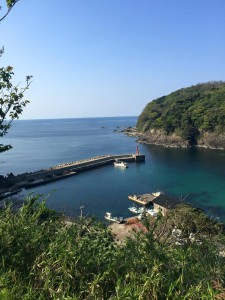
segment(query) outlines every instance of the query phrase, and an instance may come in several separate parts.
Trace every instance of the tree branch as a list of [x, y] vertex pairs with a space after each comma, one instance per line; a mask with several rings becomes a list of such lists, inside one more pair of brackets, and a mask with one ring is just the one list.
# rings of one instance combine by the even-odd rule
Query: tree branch
[[10, 12], [15, 5], [19, 0], [15, 0], [14, 3], [10, 4], [10, 6], [8, 6], [8, 9], [6, 13], [2, 18], [1, 16], [0, 22], [3, 21]]

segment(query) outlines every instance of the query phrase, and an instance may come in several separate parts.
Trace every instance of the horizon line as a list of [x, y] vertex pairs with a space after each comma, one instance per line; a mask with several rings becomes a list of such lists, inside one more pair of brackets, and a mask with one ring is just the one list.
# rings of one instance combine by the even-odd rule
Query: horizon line
[[[22, 118], [17, 120], [13, 120], [13, 122], [18, 121], [27, 121], [44, 120], [58, 120], [75, 119], [95, 119], [116, 118], [124, 118], [137, 117], [139, 116], [108, 116], [106, 117], [60, 117], [40, 118], [28, 119], [24, 119]], [[7, 121], [9, 121], [8, 119]]]

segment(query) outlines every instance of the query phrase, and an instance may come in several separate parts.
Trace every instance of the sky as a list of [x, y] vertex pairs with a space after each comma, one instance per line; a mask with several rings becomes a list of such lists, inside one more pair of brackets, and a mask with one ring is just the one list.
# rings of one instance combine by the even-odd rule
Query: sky
[[[148, 102], [181, 88], [213, 80], [225, 80], [225, 0], [62, 0], [20, 0], [6, 18], [0, 24], [0, 43], [5, 49], [4, 55], [0, 58], [1, 66], [13, 65], [15, 74], [13, 82], [23, 87], [26, 75], [33, 75], [33, 80], [29, 90], [24, 97], [31, 102], [23, 111], [22, 119], [74, 118], [124, 116], [138, 116], [142, 111]], [[5, 11], [4, 0], [0, 0], [1, 11], [0, 16]]]

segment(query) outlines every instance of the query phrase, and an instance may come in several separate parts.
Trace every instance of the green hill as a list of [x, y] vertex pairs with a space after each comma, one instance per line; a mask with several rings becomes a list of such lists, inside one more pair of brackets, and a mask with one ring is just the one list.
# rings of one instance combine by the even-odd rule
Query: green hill
[[166, 96], [161, 97], [148, 103], [138, 119], [137, 125], [138, 131], [144, 134], [144, 139], [148, 142], [157, 143], [157, 136], [162, 138], [162, 134], [164, 137], [165, 143], [168, 143], [168, 137], [177, 137], [180, 142], [187, 146], [195, 146], [195, 145], [213, 148], [225, 148], [225, 82], [219, 81], [199, 84], [178, 90]]

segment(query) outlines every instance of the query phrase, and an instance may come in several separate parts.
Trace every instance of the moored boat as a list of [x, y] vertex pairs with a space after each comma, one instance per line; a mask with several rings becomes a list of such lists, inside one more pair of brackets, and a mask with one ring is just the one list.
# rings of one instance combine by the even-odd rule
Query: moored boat
[[144, 212], [144, 207], [141, 207], [139, 208], [135, 206], [131, 206], [133, 207], [130, 207], [127, 209], [133, 213], [138, 214], [140, 214]]
[[124, 222], [124, 218], [122, 217], [114, 217], [113, 218], [112, 213], [108, 212], [106, 212], [104, 218], [109, 221], [118, 223], [122, 223]]
[[126, 168], [128, 167], [127, 163], [126, 163], [122, 161], [115, 161], [114, 164], [115, 167], [119, 167]]

